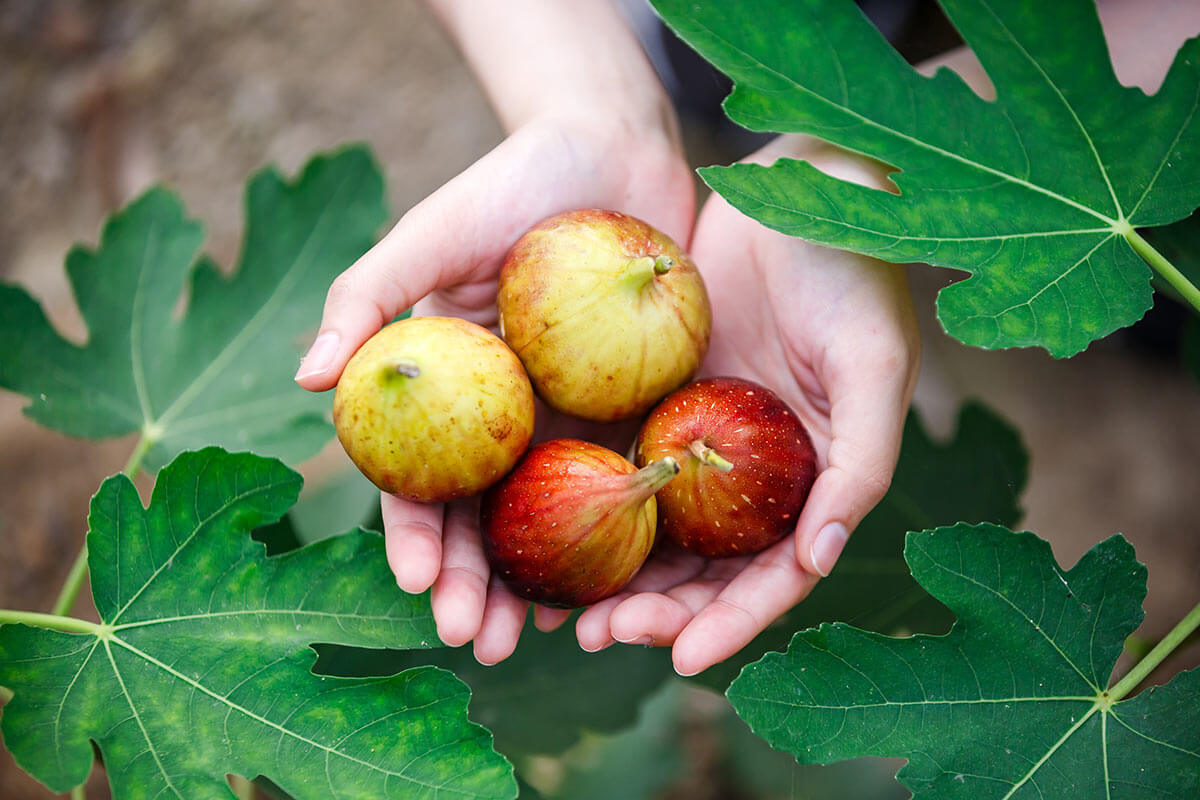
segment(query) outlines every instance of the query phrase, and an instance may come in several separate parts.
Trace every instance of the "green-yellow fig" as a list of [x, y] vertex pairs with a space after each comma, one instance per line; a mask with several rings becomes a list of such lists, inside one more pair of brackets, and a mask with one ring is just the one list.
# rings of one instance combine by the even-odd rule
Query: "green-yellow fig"
[[707, 350], [711, 328], [711, 309], [703, 280], [689, 256], [669, 237], [641, 220], [613, 211], [588, 209], [566, 212], [542, 221], [520, 238], [508, 254], [499, 277], [498, 305], [501, 335], [521, 359], [539, 396], [551, 407], [571, 415], [595, 421], [611, 421], [638, 416], [694, 376]]
[[332, 414], [340, 443], [361, 472], [382, 490], [418, 502], [442, 502], [479, 493], [506, 475], [528, 447], [534, 428], [534, 402], [531, 384], [519, 360], [504, 342], [485, 328], [462, 319], [443, 317], [412, 317], [386, 326], [360, 347], [348, 363], [337, 385]]

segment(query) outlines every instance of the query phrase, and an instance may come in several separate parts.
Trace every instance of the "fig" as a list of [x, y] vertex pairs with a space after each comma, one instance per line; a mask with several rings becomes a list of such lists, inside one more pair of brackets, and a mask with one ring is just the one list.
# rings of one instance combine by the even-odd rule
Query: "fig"
[[680, 475], [657, 496], [659, 531], [687, 549], [712, 559], [760, 552], [793, 530], [816, 476], [816, 455], [808, 432], [793, 410], [770, 389], [748, 380], [724, 377], [695, 381], [665, 398], [648, 416], [640, 430], [635, 447], [635, 459], [639, 465], [669, 456], [679, 460]]
[[539, 396], [552, 408], [580, 418], [605, 422], [639, 416], [694, 375], [707, 350], [711, 329], [711, 309], [703, 281], [690, 257], [669, 237], [639, 219], [613, 211], [590, 209], [565, 212], [542, 221], [522, 236], [509, 252], [499, 275], [498, 306], [501, 335], [520, 357]]
[[531, 442], [534, 424], [534, 397], [531, 385], [517, 357], [503, 341], [484, 327], [454, 317], [412, 317], [386, 326], [364, 343], [348, 362], [338, 383], [333, 404], [333, 418], [339, 441], [359, 470], [383, 491], [417, 502], [440, 502], [477, 494], [497, 481], [512, 468]]
[[576, 439], [555, 439], [533, 445], [510, 474], [482, 495], [480, 518], [485, 555], [492, 569], [517, 595], [546, 606], [572, 608], [589, 605], [614, 594], [628, 584], [648, 556], [655, 539], [656, 523], [655, 493], [674, 477], [680, 466], [669, 456], [639, 469], [621, 455], [602, 446]]

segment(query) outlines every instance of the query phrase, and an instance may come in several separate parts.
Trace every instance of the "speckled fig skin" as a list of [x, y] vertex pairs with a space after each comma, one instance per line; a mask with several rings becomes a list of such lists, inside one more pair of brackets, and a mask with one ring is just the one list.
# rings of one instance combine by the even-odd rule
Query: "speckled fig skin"
[[337, 385], [332, 415], [341, 445], [362, 473], [383, 491], [417, 502], [441, 502], [477, 494], [496, 482], [510, 470], [530, 444], [534, 425], [534, 391], [519, 361], [503, 341], [483, 327], [461, 319], [445, 317], [414, 317], [387, 325], [359, 348], [349, 361]]
[[522, 236], [510, 251], [499, 275], [498, 305], [501, 334], [522, 360], [539, 395], [553, 409], [588, 420], [611, 421], [639, 416], [694, 375], [707, 350], [711, 329], [711, 310], [704, 283], [692, 260], [667, 236], [641, 220], [609, 210], [575, 210], [546, 219]]
[[657, 494], [660, 532], [692, 551], [711, 559], [759, 552], [793, 531], [816, 476], [816, 455], [809, 435], [796, 414], [770, 389], [744, 379], [720, 377], [693, 382], [665, 398], [647, 417], [636, 441], [635, 458], [640, 465], [669, 455], [679, 460], [681, 470], [675, 481]]
[[590, 605], [619, 591], [633, 578], [651, 550], [656, 534], [656, 507], [654, 493], [676, 475], [679, 465], [669, 458], [639, 470], [621, 455], [598, 445], [575, 439], [554, 439], [533, 446], [510, 474], [483, 495], [480, 518], [485, 554], [492, 569], [517, 595], [546, 606], [572, 608]]

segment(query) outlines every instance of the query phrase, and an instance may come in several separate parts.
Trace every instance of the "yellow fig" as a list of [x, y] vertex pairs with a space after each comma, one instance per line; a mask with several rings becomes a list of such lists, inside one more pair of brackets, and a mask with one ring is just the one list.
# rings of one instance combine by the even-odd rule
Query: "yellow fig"
[[387, 325], [359, 348], [338, 380], [332, 414], [340, 443], [361, 472], [382, 490], [410, 500], [422, 502], [440, 502], [473, 495], [492, 485], [509, 471], [528, 447], [534, 428], [534, 393], [522, 365], [507, 345], [487, 329], [462, 319], [443, 317], [414, 317]]

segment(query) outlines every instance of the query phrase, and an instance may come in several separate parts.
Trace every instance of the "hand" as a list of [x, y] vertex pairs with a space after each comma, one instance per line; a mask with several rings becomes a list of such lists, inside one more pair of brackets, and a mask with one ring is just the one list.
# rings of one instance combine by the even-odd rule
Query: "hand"
[[[715, 196], [704, 206], [690, 250], [705, 278], [713, 304], [714, 330], [704, 374], [747, 377], [773, 389], [796, 411], [811, 434], [819, 458], [817, 479], [793, 534], [757, 555], [709, 561], [671, 545], [659, 549], [626, 590], [585, 610], [576, 622], [581, 647], [593, 651], [617, 642], [672, 646], [675, 669], [683, 675], [694, 674], [732, 655], [808, 594], [818, 579], [832, 569], [849, 533], [886, 492], [895, 466], [904, 420], [915, 384], [919, 355], [919, 339], [903, 268], [807, 243], [764, 228]], [[882, 176], [840, 154], [805, 153], [842, 177], [880, 186]], [[768, 161], [783, 145], [774, 145], [756, 160]]]
[[[694, 217], [694, 181], [669, 124], [662, 128], [582, 115], [542, 116], [522, 126], [490, 153], [406, 214], [388, 235], [334, 282], [328, 294], [319, 333], [296, 378], [303, 388], [318, 392], [334, 387], [347, 360], [362, 343], [397, 314], [413, 305], [415, 314], [459, 316], [496, 329], [497, 274], [508, 249], [525, 230], [552, 213], [575, 208], [598, 207], [624, 211], [647, 221], [683, 243], [688, 241]], [[433, 505], [415, 504], [386, 494], [381, 499], [388, 561], [402, 589], [416, 594], [432, 587], [432, 610], [443, 642], [456, 646], [474, 640], [474, 654], [484, 664], [493, 664], [510, 655], [516, 645], [529, 605], [489, 576], [478, 528], [477, 499]], [[634, 434], [634, 424], [601, 426], [566, 418], [539, 404], [535, 439], [574, 435], [625, 451]], [[538, 607], [534, 619], [539, 628], [552, 629], [566, 618], [565, 612]]]

